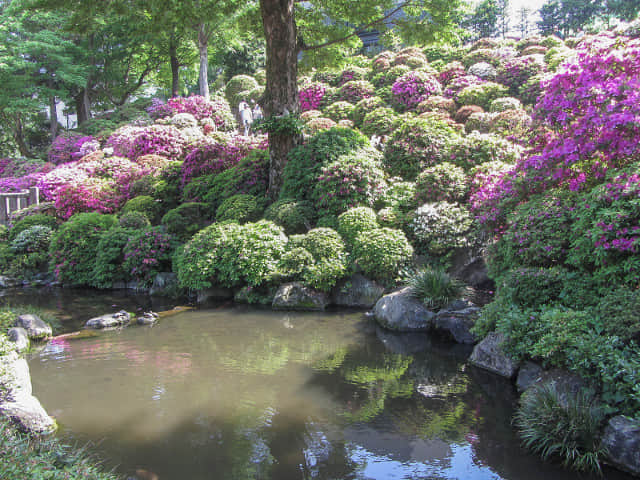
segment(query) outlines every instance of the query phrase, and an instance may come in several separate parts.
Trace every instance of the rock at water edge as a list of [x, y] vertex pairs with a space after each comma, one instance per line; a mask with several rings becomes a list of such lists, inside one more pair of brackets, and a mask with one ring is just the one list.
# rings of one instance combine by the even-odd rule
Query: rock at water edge
[[621, 469], [629, 472], [635, 475], [640, 475], [640, 422], [623, 416], [616, 416], [611, 419], [605, 429], [602, 445], [607, 449], [607, 462]]
[[305, 286], [298, 282], [285, 284], [280, 286], [277, 291], [273, 300], [272, 308], [278, 310], [324, 311], [329, 303], [329, 299], [326, 293], [317, 291], [311, 288]]
[[360, 274], [355, 274], [350, 278], [338, 284], [334, 291], [332, 303], [339, 306], [355, 308], [372, 308], [382, 296], [384, 292], [384, 287]]
[[479, 343], [475, 347], [470, 357], [470, 362], [479, 367], [490, 371], [502, 376], [509, 378], [513, 378], [518, 370], [519, 364], [504, 353], [502, 346], [504, 339], [504, 335], [496, 332], [491, 332]]
[[52, 327], [42, 320], [37, 315], [29, 314], [24, 314], [18, 316], [14, 324], [15, 327], [19, 327], [25, 329], [29, 338], [32, 340], [42, 340], [52, 336]]
[[428, 331], [432, 329], [435, 313], [427, 309], [424, 304], [411, 296], [408, 287], [384, 296], [376, 304], [374, 308], [374, 316], [379, 325], [390, 330], [405, 332], [418, 331]]

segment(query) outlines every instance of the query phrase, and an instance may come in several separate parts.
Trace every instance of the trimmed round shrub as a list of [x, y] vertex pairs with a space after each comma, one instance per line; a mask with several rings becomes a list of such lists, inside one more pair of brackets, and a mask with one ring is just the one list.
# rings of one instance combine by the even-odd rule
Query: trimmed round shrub
[[329, 85], [321, 83], [314, 82], [302, 86], [299, 90], [299, 99], [301, 112], [306, 112], [320, 109], [322, 104], [322, 100]]
[[335, 161], [322, 168], [312, 192], [312, 199], [320, 216], [331, 214], [338, 215], [352, 207], [361, 206], [372, 206], [383, 190], [385, 183], [385, 175], [380, 162], [380, 153], [371, 147], [340, 157]]
[[46, 226], [51, 229], [54, 230], [58, 228], [58, 224], [55, 217], [43, 214], [33, 214], [35, 215], [28, 216], [15, 223], [8, 232], [7, 239], [11, 242], [23, 231], [37, 225]]
[[246, 285], [254, 287], [266, 283], [275, 272], [279, 260], [285, 251], [287, 240], [281, 228], [265, 219], [255, 223], [240, 224], [232, 223], [213, 224], [197, 233], [176, 257], [176, 269], [180, 285], [186, 288], [198, 290], [216, 285], [231, 288]]
[[122, 207], [122, 214], [126, 214], [132, 212], [141, 212], [146, 215], [147, 219], [154, 224], [158, 223], [161, 213], [161, 204], [152, 197], [150, 196], [143, 195], [131, 199]]
[[310, 202], [293, 199], [281, 199], [269, 206], [265, 211], [264, 218], [272, 221], [278, 225], [282, 226], [287, 235], [303, 233], [311, 229], [317, 217], [315, 208]]
[[368, 72], [367, 69], [361, 67], [355, 66], [348, 66], [341, 72], [337, 80], [337, 88], [351, 81], [358, 80], [365, 80]]
[[355, 104], [361, 100], [367, 98], [372, 97], [374, 93], [374, 86], [366, 80], [355, 80], [346, 83], [339, 88], [338, 95], [340, 100]]
[[210, 217], [210, 210], [208, 205], [204, 203], [194, 202], [188, 202], [182, 204], [176, 208], [169, 211], [162, 217], [161, 224], [166, 228], [167, 232], [175, 236], [179, 239], [183, 241], [187, 240], [202, 228], [204, 227]]
[[231, 221], [235, 221], [239, 223], [245, 223], [259, 219], [264, 210], [264, 206], [263, 201], [252, 195], [244, 194], [237, 194], [226, 199], [221, 203], [216, 212], [216, 222]]
[[131, 211], [120, 215], [118, 222], [120, 226], [124, 228], [131, 229], [140, 229], [148, 227], [151, 225], [149, 220], [145, 213], [141, 211]]
[[442, 163], [428, 168], [420, 173], [416, 180], [416, 199], [419, 204], [442, 201], [446, 201], [454, 203], [463, 201], [468, 193], [468, 179], [463, 169], [457, 166], [447, 162]]
[[326, 70], [317, 70], [312, 77], [312, 81], [327, 84], [333, 86], [337, 85], [340, 74], [339, 72]]
[[468, 72], [470, 75], [474, 75], [484, 80], [492, 81], [496, 79], [497, 75], [497, 71], [495, 67], [488, 63], [484, 62], [480, 62], [469, 67]]
[[319, 118], [322, 117], [323, 113], [319, 110], [308, 110], [302, 113], [301, 113], [300, 117], [302, 121], [307, 122], [315, 118]]
[[295, 235], [291, 237], [287, 249], [291, 251], [300, 248], [310, 253], [313, 258], [313, 263], [304, 265], [300, 273], [300, 277], [305, 284], [313, 288], [323, 291], [330, 291], [340, 279], [347, 275], [347, 256], [344, 242], [338, 233], [330, 228], [316, 228], [303, 235]]
[[420, 207], [415, 211], [409, 227], [413, 234], [419, 251], [431, 255], [443, 255], [454, 249], [469, 245], [469, 235], [473, 225], [473, 221], [468, 211], [461, 206], [447, 202], [438, 202], [436, 203], [428, 203]]
[[454, 61], [445, 65], [440, 69], [440, 73], [438, 74], [438, 78], [441, 84], [447, 86], [450, 82], [456, 78], [461, 77], [466, 75], [466, 70], [464, 66], [458, 61]]
[[379, 228], [376, 212], [368, 207], [357, 207], [348, 210], [340, 215], [338, 217], [338, 231], [347, 244], [351, 245], [356, 237], [359, 233]]
[[384, 227], [377, 229], [368, 230], [357, 234], [353, 242], [352, 254], [355, 263], [367, 277], [388, 282], [393, 280], [401, 269], [411, 258], [413, 254], [413, 249], [402, 231]]
[[[131, 280], [131, 276], [127, 270], [123, 267], [124, 259], [124, 249], [129, 241], [129, 237], [134, 233], [133, 229], [116, 226], [101, 233], [97, 247], [95, 266], [91, 279], [91, 286], [98, 288], [111, 288], [115, 282], [127, 282]], [[131, 214], [140, 214], [140, 212], [131, 212]]]
[[392, 90], [396, 104], [402, 109], [412, 109], [432, 95], [438, 95], [442, 93], [442, 87], [438, 80], [433, 76], [420, 71], [412, 71], [403, 75], [393, 83]]
[[391, 87], [399, 77], [411, 71], [411, 68], [405, 65], [396, 65], [383, 72], [379, 73], [373, 77], [372, 82], [377, 88], [385, 87], [386, 86]]
[[387, 107], [379, 107], [366, 114], [363, 120], [361, 128], [362, 132], [368, 136], [377, 135], [390, 135], [400, 122], [399, 118], [395, 111]]
[[134, 160], [142, 156], [151, 154], [163, 156], [171, 160], [179, 160], [183, 157], [187, 143], [187, 139], [180, 130], [172, 126], [164, 125], [150, 125], [152, 126], [142, 128], [137, 131], [130, 144], [130, 148], [126, 155], [129, 159]]
[[496, 113], [502, 112], [508, 110], [517, 110], [522, 109], [522, 103], [517, 98], [511, 97], [501, 97], [491, 101], [489, 107], [489, 111]]
[[315, 135], [323, 131], [329, 130], [334, 128], [337, 126], [336, 122], [329, 118], [321, 117], [311, 118], [308, 122], [306, 122], [303, 128], [304, 133], [311, 136]]
[[196, 118], [192, 114], [188, 113], [177, 113], [167, 120], [167, 123], [179, 129], [194, 128], [198, 128], [198, 122]]
[[225, 96], [227, 100], [234, 108], [237, 107], [238, 103], [234, 103], [238, 94], [242, 92], [253, 90], [259, 86], [257, 81], [253, 77], [246, 75], [236, 75], [229, 80], [225, 87]]
[[544, 74], [535, 75], [528, 79], [524, 84], [520, 86], [518, 90], [519, 96], [523, 103], [527, 105], [535, 105], [540, 97], [543, 93], [543, 87], [542, 83], [544, 80]]
[[299, 278], [308, 266], [314, 265], [315, 261], [311, 253], [301, 247], [297, 247], [291, 248], [290, 244], [287, 244], [287, 250], [282, 255], [278, 263], [277, 269], [278, 275], [285, 278], [283, 279], [294, 280]]
[[418, 206], [415, 199], [416, 195], [416, 184], [413, 182], [406, 182], [397, 177], [389, 179], [387, 188], [384, 191], [380, 199], [379, 203], [387, 207], [392, 207], [397, 208], [401, 211], [406, 212], [414, 210]]
[[384, 105], [383, 100], [379, 97], [375, 97], [371, 97], [365, 98], [356, 103], [351, 117], [356, 127], [360, 127], [362, 124], [366, 115], [375, 109]]
[[46, 252], [48, 249], [53, 231], [50, 227], [43, 225], [34, 225], [22, 231], [10, 242], [10, 247], [13, 252], [17, 254], [21, 254], [39, 252]]
[[398, 127], [393, 133], [386, 145], [384, 156], [384, 163], [391, 175], [398, 176], [408, 180], [414, 179], [420, 171], [429, 166], [440, 163], [446, 159], [447, 146], [459, 136], [451, 127], [440, 121], [418, 118], [409, 119]]
[[141, 286], [150, 286], [159, 272], [170, 270], [171, 265], [171, 256], [173, 249], [171, 236], [162, 232], [160, 228], [156, 227], [135, 231], [130, 236], [123, 250], [124, 256], [123, 269]]
[[508, 87], [511, 95], [517, 95], [520, 86], [525, 84], [530, 78], [543, 72], [545, 67], [544, 62], [540, 60], [537, 56], [529, 56], [517, 57], [509, 60], [499, 66], [498, 71], [497, 81], [502, 84]]
[[443, 96], [454, 99], [458, 99], [459, 92], [471, 86], [480, 85], [485, 81], [474, 75], [466, 75], [453, 78], [447, 85], [443, 93]]
[[491, 122], [493, 118], [493, 114], [489, 113], [481, 112], [483, 113], [477, 112], [479, 113], [472, 113], [467, 119], [464, 125], [464, 130], [471, 133], [478, 134], [486, 134], [490, 132], [491, 126]]
[[467, 106], [463, 106], [457, 110], [454, 117], [456, 122], [460, 123], [465, 124], [470, 117], [475, 114], [479, 114], [484, 113], [484, 109], [482, 107], [475, 105], [471, 105]]
[[507, 110], [497, 114], [491, 119], [490, 132], [502, 135], [517, 138], [525, 145], [529, 136], [532, 123], [532, 118], [525, 110]]
[[523, 151], [522, 147], [496, 135], [490, 134], [483, 134], [476, 132], [472, 132], [466, 136], [461, 137], [449, 145], [447, 160], [465, 170], [469, 170], [486, 162], [494, 161], [498, 161], [506, 163], [515, 163], [520, 157]]
[[55, 275], [57, 280], [65, 284], [78, 285], [90, 285], [95, 265], [97, 247], [102, 232], [111, 228], [116, 222], [116, 217], [112, 215], [105, 215], [98, 213], [80, 213], [74, 215], [55, 232], [51, 239], [49, 250], [51, 260], [50, 269]]
[[371, 145], [368, 138], [355, 130], [335, 128], [317, 134], [306, 143], [293, 149], [290, 153], [283, 172], [283, 183], [280, 193], [280, 199], [288, 199], [309, 200], [317, 178], [320, 174], [322, 168], [336, 160], [341, 156]]
[[496, 67], [499, 65], [499, 61], [494, 55], [492, 49], [486, 48], [479, 48], [470, 52], [462, 58], [462, 62], [467, 68], [475, 64], [480, 63], [488, 63]]
[[532, 46], [527, 47], [523, 50], [522, 51], [522, 56], [535, 55], [545, 55], [548, 50], [548, 48], [544, 46], [540, 45], [530, 45]]
[[504, 86], [494, 82], [487, 82], [480, 84], [467, 87], [460, 91], [457, 97], [458, 102], [462, 105], [478, 105], [485, 109], [489, 109], [491, 102], [497, 98], [504, 97], [507, 93], [508, 89]]
[[351, 116], [354, 109], [354, 105], [348, 102], [344, 101], [338, 101], [326, 107], [324, 110], [325, 115], [336, 122], [343, 119], [349, 119]]
[[406, 65], [413, 69], [418, 69], [424, 67], [428, 65], [427, 59], [425, 55], [419, 48], [415, 47], [408, 47], [398, 52], [395, 56], [391, 61], [391, 65]]
[[417, 113], [434, 112], [441, 112], [445, 113], [449, 115], [453, 115], [456, 110], [456, 105], [454, 100], [438, 95], [434, 95], [419, 103], [416, 109]]

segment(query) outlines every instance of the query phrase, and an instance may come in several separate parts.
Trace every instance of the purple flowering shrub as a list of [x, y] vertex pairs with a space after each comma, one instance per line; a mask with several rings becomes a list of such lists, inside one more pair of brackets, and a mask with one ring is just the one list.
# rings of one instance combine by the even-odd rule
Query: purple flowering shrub
[[60, 135], [53, 141], [48, 153], [48, 158], [49, 162], [58, 165], [79, 159], [84, 156], [100, 148], [99, 142], [91, 136], [85, 136], [81, 134], [73, 132], [67, 132]]
[[438, 95], [442, 93], [442, 87], [435, 77], [420, 71], [413, 71], [407, 73], [396, 80], [392, 87], [395, 102], [403, 109], [412, 109], [431, 95]]
[[377, 74], [372, 78], [372, 82], [377, 88], [381, 88], [387, 86], [392, 86], [396, 80], [405, 74], [411, 71], [411, 68], [405, 65], [397, 65]]
[[196, 95], [192, 95], [188, 97], [175, 97], [170, 99], [165, 103], [158, 99], [154, 98], [151, 105], [147, 110], [152, 119], [158, 119], [170, 117], [180, 113], [187, 113], [193, 115], [197, 121], [201, 121], [205, 119], [212, 119], [217, 129], [225, 131], [232, 130], [235, 126], [235, 121], [228, 102], [224, 98], [214, 96], [208, 100], [201, 96]]
[[530, 56], [516, 57], [505, 62], [498, 67], [497, 83], [498, 82], [508, 87], [512, 95], [517, 95], [520, 87], [525, 84], [531, 78], [544, 72], [545, 68], [544, 60], [531, 54]]
[[191, 147], [182, 166], [182, 178], [185, 185], [193, 178], [203, 175], [221, 172], [230, 168], [237, 164], [254, 149], [267, 150], [267, 141], [265, 136], [247, 137], [236, 135], [219, 134], [207, 138]]
[[177, 128], [166, 125], [153, 125], [148, 127], [142, 127], [137, 131], [126, 156], [132, 160], [142, 156], [150, 154], [159, 155], [175, 160], [179, 160], [183, 157], [187, 143], [187, 138]]
[[134, 280], [138, 281], [140, 286], [147, 286], [151, 284], [156, 275], [160, 272], [170, 270], [171, 262], [171, 254], [173, 250], [171, 236], [161, 231], [158, 227], [154, 227], [136, 232], [130, 236], [123, 250], [124, 254], [123, 268]]
[[471, 86], [480, 85], [485, 82], [481, 78], [474, 75], [464, 75], [453, 78], [450, 82], [448, 82], [444, 90], [443, 94], [445, 97], [452, 98], [456, 100], [458, 99], [458, 94], [466, 88]]
[[302, 86], [299, 90], [299, 99], [301, 112], [304, 112], [312, 110], [318, 110], [321, 106], [323, 97], [327, 89], [328, 85], [316, 82]]
[[461, 77], [466, 75], [466, 71], [464, 65], [458, 61], [453, 61], [443, 66], [440, 71], [438, 75], [438, 79], [442, 85], [447, 85], [456, 78]]
[[368, 73], [366, 69], [361, 67], [355, 66], [351, 66], [344, 69], [340, 74], [337, 80], [337, 87], [342, 87], [345, 83], [356, 80], [365, 80]]
[[49, 162], [35, 161], [29, 161], [21, 159], [0, 158], [0, 192], [15, 193], [20, 192], [34, 186], [37, 186], [43, 176], [55, 168], [55, 166]]
[[339, 90], [338, 93], [340, 100], [355, 104], [361, 100], [367, 98], [372, 97], [374, 93], [374, 86], [365, 80], [353, 80], [342, 85]]

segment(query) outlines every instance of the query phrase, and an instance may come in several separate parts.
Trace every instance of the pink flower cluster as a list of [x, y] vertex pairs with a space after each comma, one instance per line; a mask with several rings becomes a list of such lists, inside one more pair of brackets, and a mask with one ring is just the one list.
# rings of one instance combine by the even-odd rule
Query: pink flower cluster
[[311, 110], [318, 110], [321, 105], [321, 102], [326, 90], [326, 85], [321, 83], [314, 82], [302, 87], [299, 92], [300, 110], [303, 112]]
[[395, 100], [405, 107], [411, 109], [432, 95], [439, 95], [442, 91], [442, 86], [435, 77], [426, 73], [419, 71], [412, 71], [403, 75], [395, 81], [392, 87], [392, 91]]
[[100, 143], [91, 136], [83, 136], [77, 133], [69, 132], [60, 135], [53, 141], [48, 153], [48, 161], [54, 164], [58, 165], [79, 159], [83, 156], [100, 148]]
[[156, 119], [168, 117], [172, 116], [178, 113], [188, 113], [194, 116], [198, 121], [209, 117], [213, 120], [217, 128], [221, 130], [227, 130], [233, 127], [233, 118], [229, 104], [223, 97], [213, 97], [208, 100], [201, 96], [197, 95], [192, 95], [188, 97], [175, 97], [170, 99], [165, 103], [158, 99], [153, 99], [152, 104], [147, 110], [152, 119]]

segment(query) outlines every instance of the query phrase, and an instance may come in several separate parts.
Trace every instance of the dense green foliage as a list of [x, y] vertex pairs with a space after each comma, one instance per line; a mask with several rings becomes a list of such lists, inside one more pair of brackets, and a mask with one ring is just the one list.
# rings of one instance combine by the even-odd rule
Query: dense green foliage
[[462, 283], [449, 275], [444, 270], [425, 268], [421, 269], [409, 278], [408, 284], [412, 296], [418, 299], [430, 308], [437, 310], [447, 306], [451, 302], [459, 298], [462, 292]]

